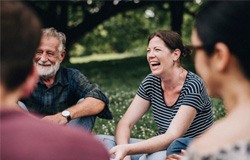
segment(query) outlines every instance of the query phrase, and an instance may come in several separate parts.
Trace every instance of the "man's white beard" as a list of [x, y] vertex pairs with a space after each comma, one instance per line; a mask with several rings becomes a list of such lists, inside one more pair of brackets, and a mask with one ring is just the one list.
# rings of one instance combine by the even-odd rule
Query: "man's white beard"
[[[54, 65], [50, 64], [52, 63], [47, 61], [48, 62], [44, 63], [43, 62], [39, 60], [36, 64], [35, 62], [35, 66], [40, 77], [45, 78], [43, 79], [48, 79], [55, 75], [58, 70], [60, 66], [60, 64], [58, 60]], [[43, 65], [48, 65], [46, 66], [41, 66]]]

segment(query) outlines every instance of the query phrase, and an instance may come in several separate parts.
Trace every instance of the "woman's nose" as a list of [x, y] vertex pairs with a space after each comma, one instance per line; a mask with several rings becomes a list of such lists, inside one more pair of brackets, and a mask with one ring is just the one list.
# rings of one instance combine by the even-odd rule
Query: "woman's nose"
[[150, 51], [147, 53], [148, 57], [155, 57], [155, 55], [154, 51]]

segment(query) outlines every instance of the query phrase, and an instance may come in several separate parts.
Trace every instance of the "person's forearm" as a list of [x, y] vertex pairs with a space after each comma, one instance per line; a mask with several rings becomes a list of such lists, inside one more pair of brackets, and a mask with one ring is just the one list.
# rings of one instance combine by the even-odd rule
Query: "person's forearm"
[[69, 110], [71, 113], [71, 118], [73, 119], [78, 118], [84, 116], [86, 116], [95, 115], [99, 113], [104, 109], [105, 105], [106, 104], [102, 101], [98, 99], [90, 97], [87, 97], [82, 101], [71, 107], [66, 110]]
[[128, 125], [124, 124], [121, 122], [119, 122], [116, 129], [115, 139], [117, 144], [127, 144], [129, 142], [130, 136], [130, 129]]
[[131, 144], [129, 146], [129, 150], [128, 154], [137, 154], [148, 153], [152, 153], [163, 150], [167, 150], [166, 149], [173, 141], [176, 137], [170, 135], [162, 134], [164, 135], [159, 135], [151, 138], [147, 140], [142, 141], [137, 143]]

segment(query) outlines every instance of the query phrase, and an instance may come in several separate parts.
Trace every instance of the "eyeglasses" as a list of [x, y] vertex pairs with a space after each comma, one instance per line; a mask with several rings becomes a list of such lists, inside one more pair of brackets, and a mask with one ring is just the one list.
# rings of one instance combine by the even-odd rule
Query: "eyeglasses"
[[206, 48], [202, 45], [198, 46], [189, 45], [186, 45], [187, 48], [190, 49], [191, 53], [190, 57], [193, 62], [195, 54], [198, 50], [203, 50]]
[[205, 49], [206, 48], [202, 45], [198, 46], [188, 45], [186, 47], [190, 49], [192, 52], [196, 52], [196, 51]]

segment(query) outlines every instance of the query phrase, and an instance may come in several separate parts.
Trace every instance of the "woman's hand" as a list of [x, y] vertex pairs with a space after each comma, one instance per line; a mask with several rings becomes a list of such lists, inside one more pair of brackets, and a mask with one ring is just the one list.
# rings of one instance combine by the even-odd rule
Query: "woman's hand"
[[183, 157], [186, 152], [185, 150], [181, 150], [181, 153], [179, 154], [173, 154], [166, 157], [166, 160], [179, 160]]
[[127, 156], [122, 160], [131, 160], [131, 158], [128, 154], [128, 156]]
[[114, 160], [123, 160], [124, 158], [125, 156], [126, 158], [126, 160], [129, 160], [130, 158], [130, 156], [127, 156], [127, 154], [129, 150], [129, 144], [121, 144], [123, 145], [118, 145], [114, 147], [109, 151], [111, 155], [111, 159]]

